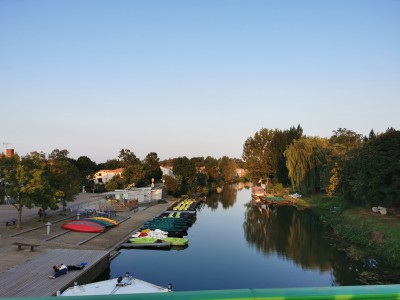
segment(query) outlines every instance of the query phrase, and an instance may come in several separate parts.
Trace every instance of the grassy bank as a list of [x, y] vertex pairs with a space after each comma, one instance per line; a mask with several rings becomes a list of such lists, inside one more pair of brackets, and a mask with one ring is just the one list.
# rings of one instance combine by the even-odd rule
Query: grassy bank
[[394, 214], [389, 211], [387, 215], [372, 212], [372, 210], [358, 207], [350, 207], [346, 205], [344, 201], [338, 198], [319, 194], [308, 198], [303, 199], [305, 205], [313, 209], [318, 213], [325, 224], [333, 228], [334, 231], [352, 244], [357, 245], [372, 253], [393, 266], [400, 267], [400, 220]]

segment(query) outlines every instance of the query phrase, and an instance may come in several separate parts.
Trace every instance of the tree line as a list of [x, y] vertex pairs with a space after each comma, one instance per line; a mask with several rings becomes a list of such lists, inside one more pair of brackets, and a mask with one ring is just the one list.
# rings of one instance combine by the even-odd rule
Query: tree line
[[[193, 158], [181, 157], [160, 161], [156, 152], [149, 153], [142, 161], [130, 149], [121, 149], [117, 159], [108, 160], [104, 163], [97, 164], [86, 156], [81, 156], [77, 159], [70, 158], [68, 150], [55, 149], [48, 155], [42, 152], [32, 152], [22, 157], [15, 153], [12, 157], [0, 156], [0, 203], [5, 202], [14, 206], [18, 213], [17, 229], [21, 226], [22, 211], [24, 207], [30, 208], [37, 207], [45, 211], [49, 209], [56, 210], [61, 205], [65, 208], [68, 202], [73, 201], [77, 195], [83, 188], [90, 192], [100, 192], [137, 187], [147, 186], [153, 182], [158, 183], [164, 180], [170, 193], [176, 195], [184, 194], [188, 192], [206, 192], [206, 186], [222, 180], [232, 182], [236, 175], [236, 166], [244, 164], [239, 160], [225, 156], [220, 159], [198, 157]], [[92, 177], [98, 170], [111, 170], [123, 167], [123, 174], [114, 176], [111, 180], [104, 184], [96, 184]], [[162, 176], [161, 165], [172, 167], [174, 171], [174, 176]]]
[[[400, 132], [392, 128], [383, 133], [376, 134], [372, 129], [368, 137], [344, 128], [336, 129], [330, 138], [311, 137], [303, 135], [303, 129], [300, 125], [284, 130], [263, 128], [244, 141], [242, 159], [224, 157], [217, 159], [210, 156], [189, 158], [185, 156], [161, 161], [156, 152], [150, 152], [142, 161], [130, 149], [122, 149], [117, 158], [97, 164], [86, 156], [81, 156], [77, 159], [70, 158], [67, 150], [54, 149], [49, 155], [39, 152], [33, 152], [21, 157], [17, 153], [10, 157], [0, 156], [0, 202], [6, 201], [14, 206], [18, 212], [18, 228], [20, 224], [23, 207], [39, 207], [43, 209], [57, 209], [60, 204], [64, 207], [77, 196], [83, 187], [92, 192], [101, 192], [149, 185], [152, 181], [165, 182], [169, 193], [176, 195], [198, 192], [207, 193], [211, 188], [239, 180], [236, 169], [243, 168], [248, 171], [248, 175], [240, 180], [249, 180], [255, 183], [261, 181], [284, 187], [290, 187], [304, 195], [325, 191], [330, 195], [339, 195], [349, 202], [358, 205], [375, 205], [388, 206], [400, 204]], [[123, 168], [121, 176], [117, 175], [105, 184], [95, 184], [92, 176], [99, 170]], [[174, 176], [163, 175], [160, 166], [172, 167]]]
[[400, 204], [400, 132], [392, 128], [387, 128], [386, 132], [377, 134], [372, 130], [367, 137], [345, 128], [336, 129], [330, 138], [313, 137], [305, 136], [300, 125], [286, 130], [272, 130], [263, 128], [245, 141], [243, 148], [243, 155], [244, 165], [249, 171], [249, 175], [252, 181], [257, 182], [260, 178], [264, 181], [269, 180], [276, 185], [290, 186], [293, 191], [297, 191], [304, 195], [324, 191], [329, 195], [336, 195], [341, 197], [349, 203], [368, 206], [388, 206]]

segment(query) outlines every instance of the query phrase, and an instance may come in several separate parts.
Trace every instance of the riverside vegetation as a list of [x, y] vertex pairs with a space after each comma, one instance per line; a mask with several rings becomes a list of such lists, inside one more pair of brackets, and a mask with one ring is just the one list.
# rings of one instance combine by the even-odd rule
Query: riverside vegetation
[[365, 256], [372, 254], [384, 262], [395, 267], [400, 267], [400, 222], [395, 210], [389, 210], [388, 215], [382, 215], [366, 208], [347, 205], [343, 199], [334, 196], [332, 197], [325, 194], [318, 194], [299, 200], [299, 204], [310, 208], [318, 214], [325, 225], [331, 227], [335, 233], [349, 243], [342, 245], [353, 259], [358, 260]]

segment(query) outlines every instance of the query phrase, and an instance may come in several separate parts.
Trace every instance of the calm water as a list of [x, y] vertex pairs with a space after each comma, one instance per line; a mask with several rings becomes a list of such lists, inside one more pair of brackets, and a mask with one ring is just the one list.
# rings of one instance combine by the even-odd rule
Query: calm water
[[163, 286], [172, 283], [175, 291], [254, 288], [303, 287], [310, 287], [340, 285], [360, 285], [359, 276], [360, 272], [368, 272], [377, 268], [377, 262], [371, 258], [355, 261], [349, 260], [344, 253], [337, 250], [329, 244], [332, 242], [326, 229], [322, 227], [317, 217], [310, 210], [298, 210], [294, 207], [288, 206], [277, 207], [268, 213], [251, 205], [251, 193], [249, 189], [236, 190], [232, 187], [225, 187], [222, 192], [208, 197], [207, 202], [198, 208], [196, 220], [188, 231], [189, 247], [179, 251], [125, 249], [112, 262], [107, 276], [112, 278], [123, 275], [127, 270], [135, 277]]

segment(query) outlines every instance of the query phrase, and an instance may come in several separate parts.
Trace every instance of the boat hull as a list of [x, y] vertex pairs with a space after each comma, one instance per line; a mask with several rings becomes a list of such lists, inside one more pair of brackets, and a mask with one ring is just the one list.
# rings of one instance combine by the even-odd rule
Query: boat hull
[[188, 239], [184, 238], [180, 238], [169, 237], [162, 239], [162, 241], [171, 243], [172, 246], [184, 246], [188, 244]]
[[83, 221], [76, 220], [78, 221], [70, 221], [61, 226], [62, 228], [67, 229], [73, 231], [79, 232], [96, 233], [104, 232], [106, 227], [93, 222]]
[[128, 240], [132, 243], [141, 244], [147, 244], [156, 243], [158, 239], [156, 238], [141, 237], [137, 237], [135, 238], [131, 238]]
[[118, 278], [102, 281], [97, 282], [84, 285], [79, 285], [69, 288], [59, 295], [61, 296], [85, 296], [108, 295], [129, 294], [152, 293], [165, 292], [169, 292], [168, 289], [136, 278], [128, 277], [123, 277], [119, 284], [118, 282]]

